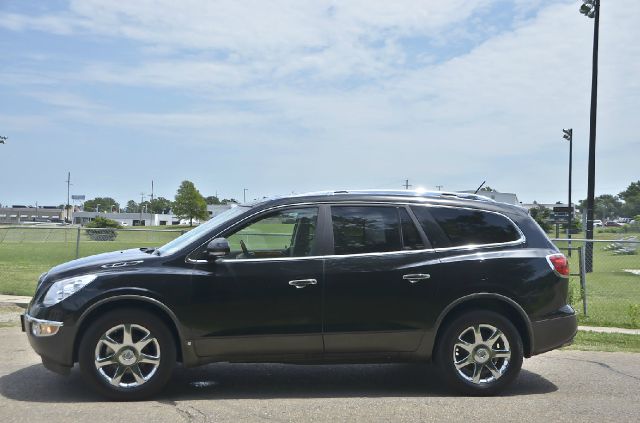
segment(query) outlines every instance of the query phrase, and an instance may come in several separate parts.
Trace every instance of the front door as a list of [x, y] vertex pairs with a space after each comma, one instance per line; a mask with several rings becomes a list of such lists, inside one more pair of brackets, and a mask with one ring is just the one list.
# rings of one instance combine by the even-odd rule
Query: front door
[[331, 206], [334, 247], [333, 255], [327, 257], [325, 265], [325, 350], [327, 354], [346, 353], [410, 352], [417, 349], [423, 336], [435, 320], [435, 308], [431, 305], [436, 299], [435, 281], [438, 277], [438, 260], [424, 235], [415, 224], [415, 220], [404, 206]]
[[316, 232], [318, 220], [318, 207], [299, 207], [280, 210], [265, 214], [240, 227], [223, 234], [230, 241], [231, 254], [213, 263], [198, 264], [193, 278], [196, 307], [198, 315], [202, 316], [201, 329], [196, 340], [196, 350], [199, 356], [246, 356], [256, 360], [268, 360], [269, 355], [310, 354], [321, 354], [323, 350], [322, 333], [321, 291], [323, 280], [323, 260], [316, 253]]

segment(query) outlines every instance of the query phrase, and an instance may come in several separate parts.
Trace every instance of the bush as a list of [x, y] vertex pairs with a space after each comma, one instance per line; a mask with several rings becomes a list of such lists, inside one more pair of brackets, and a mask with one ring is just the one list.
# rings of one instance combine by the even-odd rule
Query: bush
[[[571, 224], [571, 232], [572, 234], [576, 234], [580, 233], [583, 229], [583, 227], [582, 223], [579, 219], [573, 218]], [[561, 225], [561, 230], [562, 232], [566, 232], [567, 228], [568, 225], [565, 223]]]
[[628, 233], [640, 233], [640, 222], [636, 221], [635, 222], [621, 226], [617, 227], [605, 227], [597, 231], [600, 233], [617, 233], [621, 234]]
[[116, 239], [117, 235], [116, 229], [120, 229], [122, 227], [116, 221], [99, 216], [85, 226], [88, 228], [96, 228], [94, 229], [87, 229], [87, 234], [91, 240], [96, 241], [113, 241]]

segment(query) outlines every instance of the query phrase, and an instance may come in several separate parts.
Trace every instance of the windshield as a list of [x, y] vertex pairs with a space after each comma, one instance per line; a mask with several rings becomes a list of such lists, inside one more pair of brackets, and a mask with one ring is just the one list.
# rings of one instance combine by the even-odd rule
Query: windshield
[[236, 206], [216, 216], [204, 223], [187, 232], [156, 250], [156, 254], [161, 255], [169, 255], [174, 253], [201, 237], [202, 237], [213, 228], [222, 224], [245, 212], [250, 209], [250, 207], [240, 206]]

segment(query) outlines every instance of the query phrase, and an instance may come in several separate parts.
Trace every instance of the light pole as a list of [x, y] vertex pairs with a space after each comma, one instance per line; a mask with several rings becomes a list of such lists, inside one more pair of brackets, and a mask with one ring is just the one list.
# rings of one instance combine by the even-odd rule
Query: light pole
[[[590, 129], [589, 144], [588, 167], [588, 180], [586, 232], [586, 239], [593, 240], [594, 201], [595, 191], [595, 159], [596, 137], [597, 97], [598, 57], [599, 24], [600, 6], [600, 0], [583, 0], [583, 4], [580, 8], [580, 12], [589, 18], [595, 18], [594, 25], [592, 71], [591, 104], [590, 109]], [[593, 242], [587, 242], [585, 247], [585, 262], [586, 272], [593, 272]]]
[[244, 188], [243, 191], [243, 203], [246, 203], [246, 193], [248, 189], [246, 188]]
[[573, 209], [572, 208], [572, 143], [572, 128], [568, 129], [563, 129], [563, 138], [569, 141], [569, 168], [568, 191], [568, 207], [567, 228], [568, 248], [569, 246], [568, 255], [570, 258], [571, 254], [571, 242], [572, 220]]

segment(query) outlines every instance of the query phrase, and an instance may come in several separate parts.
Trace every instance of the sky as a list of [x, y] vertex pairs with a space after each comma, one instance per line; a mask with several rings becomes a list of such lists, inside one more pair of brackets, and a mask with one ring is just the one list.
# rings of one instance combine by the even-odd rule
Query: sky
[[[566, 202], [569, 147], [562, 137], [562, 128], [574, 128], [574, 200], [586, 198], [593, 21], [578, 13], [578, 0], [394, 0], [336, 0], [212, 1], [0, 0], [0, 134], [9, 138], [0, 148], [0, 204], [65, 204], [67, 172], [71, 172], [71, 194], [113, 197], [122, 204], [150, 194], [153, 179], [156, 195], [172, 199], [182, 179], [192, 180], [202, 194], [242, 200], [245, 187], [248, 199], [326, 189], [401, 188], [407, 178], [414, 188], [457, 190], [475, 189], [483, 182], [501, 192], [515, 192], [522, 202]], [[618, 193], [640, 178], [640, 25], [640, 3], [636, 0], [606, 0], [602, 1], [596, 176], [596, 194]]]

